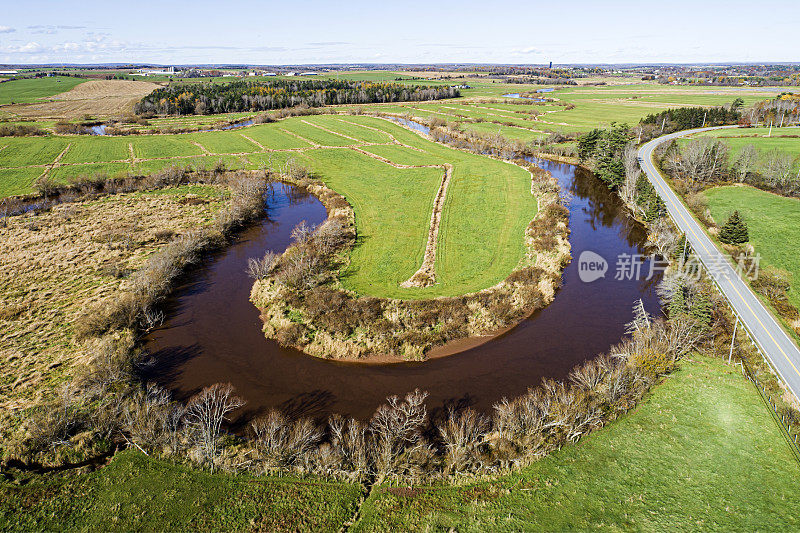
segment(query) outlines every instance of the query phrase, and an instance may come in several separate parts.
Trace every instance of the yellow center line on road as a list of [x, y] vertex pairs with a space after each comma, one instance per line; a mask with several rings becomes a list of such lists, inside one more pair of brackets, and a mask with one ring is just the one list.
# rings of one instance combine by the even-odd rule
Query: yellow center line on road
[[[766, 333], [796, 373], [800, 376], [800, 371], [771, 334], [769, 330], [736, 287], [735, 283], [731, 279], [731, 286], [740, 298], [742, 302], [752, 314], [756, 320]], [[686, 218], [683, 212], [682, 205], [679, 206], [670, 196], [665, 188], [664, 182], [656, 183], [669, 202], [695, 238], [709, 256], [713, 255], [700, 237], [694, 230], [693, 226]], [[650, 162], [656, 172], [660, 173], [652, 163], [652, 150], [645, 154], [650, 157]]]

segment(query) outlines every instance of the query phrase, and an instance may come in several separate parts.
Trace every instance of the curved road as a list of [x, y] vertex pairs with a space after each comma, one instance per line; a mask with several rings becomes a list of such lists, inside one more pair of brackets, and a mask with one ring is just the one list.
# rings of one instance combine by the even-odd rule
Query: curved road
[[743, 281], [726, 257], [714, 244], [668, 184], [653, 162], [652, 155], [655, 148], [666, 141], [698, 132], [735, 126], [693, 129], [674, 133], [654, 139], [641, 146], [638, 153], [641, 166], [665, 203], [669, 213], [680, 230], [684, 232], [690, 244], [735, 310], [743, 324], [796, 398], [800, 399], [800, 350], [783, 328], [752, 291], [747, 283]]

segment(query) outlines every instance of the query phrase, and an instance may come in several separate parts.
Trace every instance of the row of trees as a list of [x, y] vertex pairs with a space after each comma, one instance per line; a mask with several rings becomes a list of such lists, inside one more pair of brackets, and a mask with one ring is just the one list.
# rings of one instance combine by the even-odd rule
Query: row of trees
[[238, 81], [222, 84], [193, 84], [173, 85], [155, 90], [137, 103], [134, 109], [136, 114], [182, 115], [256, 111], [287, 108], [302, 105], [313, 107], [342, 104], [382, 103], [404, 101], [423, 101], [457, 97], [461, 95], [458, 89], [451, 87], [410, 86], [393, 83], [360, 82], [341, 80], [274, 80], [265, 82]]
[[795, 94], [790, 93], [783, 93], [774, 99], [759, 102], [748, 108], [745, 114], [747, 119], [752, 124], [762, 124], [769, 126], [781, 127], [800, 123], [800, 94]]
[[662, 158], [662, 165], [675, 178], [680, 179], [689, 192], [695, 192], [719, 182], [731, 181], [748, 184], [785, 195], [795, 196], [800, 195], [800, 173], [796, 172], [797, 156], [775, 149], [762, 153], [752, 143], [745, 146], [732, 157], [729, 145], [725, 141], [707, 137], [702, 137], [688, 141], [683, 146], [673, 142], [668, 146]]
[[685, 107], [665, 110], [659, 113], [651, 114], [641, 120], [640, 124], [653, 126], [659, 130], [659, 135], [688, 129], [737, 123], [741, 118], [741, 109], [744, 103], [741, 98], [737, 98], [730, 105], [717, 107]]

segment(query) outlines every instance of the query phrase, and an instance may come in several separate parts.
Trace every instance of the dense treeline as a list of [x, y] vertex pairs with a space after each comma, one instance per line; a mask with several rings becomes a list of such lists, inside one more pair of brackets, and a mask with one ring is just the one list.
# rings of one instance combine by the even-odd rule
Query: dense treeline
[[615, 189], [623, 184], [625, 176], [625, 166], [623, 162], [623, 157], [626, 145], [631, 141], [631, 130], [626, 124], [618, 125], [613, 123], [609, 129], [595, 129], [586, 134], [580, 136], [577, 141], [579, 160], [588, 163], [597, 176], [601, 178], [611, 189]]
[[302, 105], [313, 107], [341, 104], [353, 104], [435, 100], [460, 96], [458, 89], [449, 87], [408, 86], [394, 83], [357, 82], [344, 80], [273, 80], [266, 82], [237, 81], [225, 84], [214, 84], [180, 85], [159, 88], [136, 104], [135, 111], [139, 115], [155, 114], [182, 115], [258, 111], [287, 108]]
[[783, 93], [774, 99], [758, 102], [748, 109], [745, 114], [750, 123], [755, 125], [761, 123], [765, 125], [780, 127], [800, 124], [800, 94], [789, 93]]
[[737, 123], [741, 117], [740, 109], [744, 101], [738, 98], [728, 106], [712, 107], [689, 107], [669, 109], [659, 113], [651, 114], [641, 120], [639, 124], [657, 126], [660, 132], [666, 133], [695, 128], [706, 127]]

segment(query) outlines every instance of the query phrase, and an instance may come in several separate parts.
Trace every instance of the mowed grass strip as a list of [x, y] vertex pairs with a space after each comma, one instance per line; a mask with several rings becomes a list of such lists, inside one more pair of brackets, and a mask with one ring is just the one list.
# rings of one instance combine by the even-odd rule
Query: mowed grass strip
[[304, 141], [281, 130], [281, 122], [273, 124], [258, 125], [240, 129], [239, 133], [247, 136], [269, 149], [274, 150], [281, 150], [307, 148], [313, 146], [309, 143]]
[[313, 122], [329, 129], [359, 140], [363, 142], [374, 143], [387, 143], [392, 142], [392, 138], [388, 133], [381, 131], [376, 131], [367, 127], [363, 124], [358, 122], [357, 117], [345, 116], [316, 116]]
[[800, 241], [800, 199], [784, 197], [750, 187], [737, 186], [716, 187], [704, 192], [714, 220], [720, 225], [724, 224], [733, 211], [738, 210], [747, 223], [750, 242], [762, 258], [761, 267], [768, 265], [784, 269], [792, 274], [792, 282], [788, 300], [794, 305], [800, 308], [800, 257], [797, 250], [797, 245]]
[[535, 530], [554, 531], [625, 531], [796, 531], [800, 526], [800, 492], [796, 491], [800, 468], [753, 386], [743, 378], [737, 367], [727, 366], [719, 360], [698, 356], [692, 361], [683, 361], [681, 369], [665, 379], [637, 409], [575, 445], [570, 445], [515, 474], [480, 482], [451, 486], [418, 487], [396, 494], [385, 488], [374, 488], [361, 510], [361, 518], [353, 531], [512, 531]]
[[412, 276], [422, 263], [430, 221], [433, 201], [441, 181], [443, 170], [436, 168], [399, 169], [352, 150], [322, 149], [308, 153], [316, 177], [344, 196], [354, 208], [359, 242], [352, 254], [350, 267], [343, 277], [343, 285], [360, 293], [386, 297], [419, 297], [419, 291], [401, 289], [398, 285]]
[[102, 162], [125, 160], [130, 159], [129, 145], [130, 139], [123, 137], [85, 136], [76, 136], [69, 139], [70, 147], [68, 151], [60, 161], [60, 163], [79, 163]]
[[[466, 123], [462, 124], [464, 130], [484, 134], [500, 135], [506, 138], [526, 142], [544, 138], [548, 135], [547, 134], [528, 130], [520, 127], [501, 125], [484, 121], [483, 123]], [[535, 123], [526, 127], [536, 127]]]
[[50, 171], [49, 175], [56, 183], [66, 183], [72, 178], [80, 176], [93, 176], [103, 174], [109, 177], [116, 177], [125, 174], [131, 170], [130, 163], [97, 163], [94, 164], [59, 166]]
[[77, 475], [71, 473], [49, 476], [25, 476], [22, 486], [3, 480], [0, 484], [0, 529], [7, 531], [55, 530], [62, 531], [227, 531], [251, 530], [272, 531], [337, 531], [355, 512], [361, 496], [361, 487], [353, 484], [279, 477], [215, 474], [147, 457], [134, 449], [117, 453], [109, 465], [89, 474]]
[[200, 144], [212, 153], [218, 154], [235, 153], [242, 153], [257, 152], [262, 150], [257, 145], [241, 136], [239, 133], [233, 130], [221, 132], [210, 132], [187, 134], [185, 136], [188, 140], [196, 142]]

